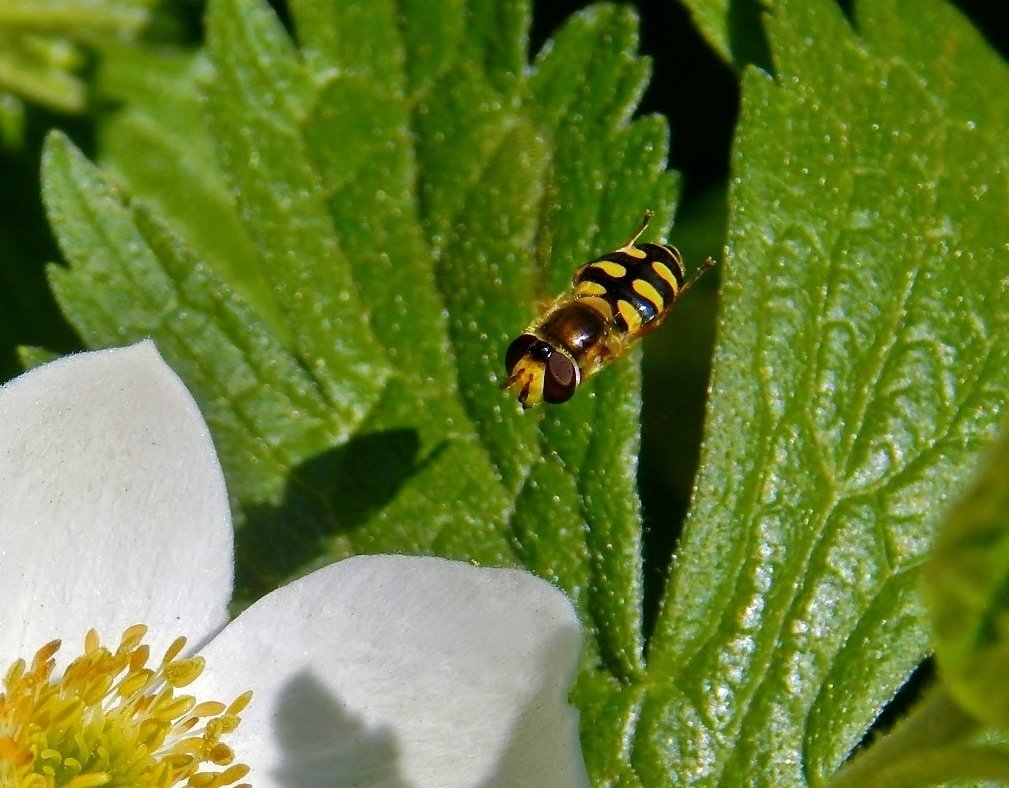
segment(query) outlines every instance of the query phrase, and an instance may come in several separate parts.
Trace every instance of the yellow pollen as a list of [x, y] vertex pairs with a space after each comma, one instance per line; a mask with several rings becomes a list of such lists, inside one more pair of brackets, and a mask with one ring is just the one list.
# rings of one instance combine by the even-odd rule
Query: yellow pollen
[[0, 788], [169, 788], [173, 786], [250, 788], [239, 782], [250, 772], [246, 764], [236, 763], [233, 750], [220, 740], [239, 726], [240, 714], [251, 701], [251, 692], [244, 693], [228, 704], [217, 701], [196, 701], [195, 697], [175, 693], [198, 677], [205, 665], [200, 657], [178, 658], [185, 648], [186, 638], [179, 638], [169, 647], [156, 670], [147, 666], [151, 651], [142, 641], [148, 629], [141, 624], [126, 629], [116, 650], [101, 645], [98, 633], [91, 629], [84, 639], [84, 653], [72, 661], [59, 679], [53, 676], [60, 641], [53, 641], [40, 648], [29, 666], [22, 658], [15, 661], [4, 675], [0, 703]]

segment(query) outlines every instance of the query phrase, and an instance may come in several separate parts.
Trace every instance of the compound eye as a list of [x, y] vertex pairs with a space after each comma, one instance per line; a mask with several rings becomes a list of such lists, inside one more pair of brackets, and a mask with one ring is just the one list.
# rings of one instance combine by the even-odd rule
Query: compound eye
[[513, 341], [508, 348], [505, 355], [505, 367], [507, 374], [511, 375], [518, 364], [529, 351], [532, 345], [539, 341], [538, 338], [530, 334], [522, 334]]
[[579, 382], [579, 376], [577, 368], [570, 358], [561, 353], [554, 353], [547, 363], [545, 374], [543, 393], [543, 400], [548, 403], [557, 404], [565, 402], [571, 398]]

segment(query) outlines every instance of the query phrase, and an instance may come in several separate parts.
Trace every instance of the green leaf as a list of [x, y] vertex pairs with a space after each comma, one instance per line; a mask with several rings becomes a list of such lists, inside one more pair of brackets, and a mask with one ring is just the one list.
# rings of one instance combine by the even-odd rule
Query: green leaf
[[940, 534], [932, 557], [925, 572], [923, 585], [934, 623], [936, 656], [944, 680], [954, 698], [976, 717], [1004, 730], [1009, 730], [1009, 698], [1004, 679], [1004, 670], [1009, 658], [1009, 458], [1009, 438], [1004, 433], [994, 447], [967, 495], [958, 502]]
[[1001, 785], [1009, 779], [1009, 743], [1004, 737], [984, 728], [952, 700], [942, 687], [932, 689], [895, 728], [849, 762], [829, 784], [830, 788], [913, 788], [924, 785], [977, 783]]
[[45, 278], [44, 263], [58, 253], [46, 223], [46, 217], [39, 195], [38, 159], [42, 140], [32, 133], [23, 142], [23, 149], [17, 152], [6, 151], [2, 154], [3, 206], [0, 210], [0, 379], [5, 381], [20, 373], [24, 368], [16, 350], [21, 344], [43, 345], [52, 350], [64, 351], [79, 346], [61, 314]]
[[69, 30], [77, 30], [77, 37], [84, 39], [118, 35], [125, 31], [135, 31], [143, 25], [147, 18], [151, 0], [6, 0], [0, 12], [0, 25], [36, 33], [65, 33]]
[[24, 103], [17, 97], [9, 93], [0, 91], [0, 148], [13, 150], [21, 148], [24, 142], [25, 120], [25, 110]]
[[[59, 137], [51, 139], [44, 160], [47, 208], [69, 266], [51, 270], [54, 291], [88, 346], [119, 344], [149, 335], [197, 396], [214, 434], [239, 516], [238, 551], [243, 601], [323, 562], [358, 552], [434, 553], [487, 563], [524, 565], [559, 584], [576, 601], [590, 634], [577, 691], [586, 729], [604, 745], [588, 756], [595, 774], [634, 780], [622, 745], [636, 706], [625, 690], [643, 676], [640, 516], [635, 489], [639, 395], [638, 352], [588, 382], [568, 406], [522, 413], [513, 396], [498, 390], [504, 347], [536, 314], [537, 303], [566, 287], [576, 266], [627, 241], [647, 207], [657, 212], [649, 238], [658, 238], [671, 220], [677, 181], [664, 169], [669, 130], [659, 117], [630, 120], [648, 78], [648, 63], [637, 56], [636, 17], [626, 8], [595, 6], [573, 18], [531, 64], [525, 61], [530, 10], [524, 1], [337, 4], [303, 0], [290, 4], [297, 47], [265, 5], [254, 0], [214, 0], [209, 7], [207, 53], [196, 58], [113, 51], [99, 82], [106, 94], [126, 101], [124, 112], [102, 128], [102, 173]], [[193, 126], [200, 92], [206, 109], [206, 131]]]
[[775, 3], [764, 3], [757, 0], [680, 0], [689, 11], [696, 26], [712, 48], [726, 61], [739, 67], [749, 64], [755, 64], [766, 68], [770, 63], [771, 57], [763, 23], [763, 16], [766, 10], [775, 8]]
[[[524, 413], [497, 388], [503, 348], [582, 262], [625, 242], [646, 207], [658, 212], [650, 237], [659, 238], [671, 219], [677, 182], [664, 168], [668, 133], [661, 118], [631, 119], [648, 77], [648, 63], [637, 56], [636, 19], [625, 7], [593, 6], [570, 20], [530, 64], [525, 61], [528, 6], [513, 0], [351, 3], [291, 2], [295, 43], [265, 5], [255, 0], [213, 0], [207, 21], [208, 51], [195, 57], [120, 53], [102, 77], [103, 90], [126, 100], [126, 111], [102, 129], [104, 173], [55, 136], [45, 154], [46, 203], [69, 267], [51, 270], [54, 292], [87, 345], [104, 346], [151, 336], [200, 399], [224, 463], [239, 520], [238, 548], [243, 601], [328, 560], [358, 552], [430, 553], [530, 568], [569, 592], [590, 634], [574, 699], [581, 709], [586, 759], [597, 784], [807, 785], [828, 779], [928, 648], [919, 569], [939, 515], [992, 435], [1009, 389], [1007, 293], [1000, 275], [1006, 190], [1000, 140], [1004, 68], [964, 22], [930, 1], [920, 16], [932, 32], [906, 33], [906, 9], [895, 0], [874, 4], [857, 37], [831, 2], [780, 2], [769, 22], [776, 78], [750, 70], [735, 157], [723, 313], [697, 497], [653, 637], [646, 643], [637, 480], [639, 352], [598, 375], [567, 406]], [[953, 89], [968, 72], [989, 86], [987, 95]]]
[[1009, 574], [1009, 434], [1004, 429], [982, 464], [966, 494], [957, 501], [938, 534], [934, 548], [922, 574], [922, 588], [931, 616], [939, 681], [904, 719], [847, 764], [830, 784], [832, 788], [885, 788], [970, 780], [1009, 781], [1009, 698], [1003, 675], [1009, 655], [1009, 620], [1006, 591]]
[[0, 7], [0, 96], [6, 91], [64, 112], [79, 112], [85, 108], [86, 92], [84, 83], [75, 73], [84, 64], [85, 54], [81, 44], [92, 44], [109, 39], [133, 37], [148, 21], [154, 0], [5, 0]]
[[[880, 26], [860, 41], [833, 2], [780, 2], [768, 20], [776, 77], [747, 72], [730, 199], [729, 257], [723, 269], [723, 311], [696, 499], [649, 654], [649, 673], [667, 682], [643, 704], [634, 759], [638, 774], [679, 784], [815, 785], [834, 773], [875, 716], [927, 650], [927, 628], [915, 588], [936, 520], [994, 433], [1009, 390], [1009, 298], [1004, 277], [1004, 147], [991, 141], [1005, 130], [991, 101], [1009, 86], [1005, 68], [962, 19], [950, 13], [929, 32], [933, 46]], [[943, 75], [969, 73], [988, 87], [986, 104], [953, 97], [952, 79], [925, 79], [924, 57]], [[906, 26], [911, 15], [897, 2], [867, 4], [873, 16]]]
[[[189, 383], [203, 395], [201, 402], [224, 460], [243, 454], [260, 462], [245, 462], [243, 473], [233, 478], [232, 495], [257, 501], [257, 491], [268, 489], [296, 451], [325, 446], [336, 426], [331, 423], [329, 406], [304, 368], [292, 358], [237, 295], [207, 267], [199, 264], [176, 238], [154, 224], [144, 212], [124, 207], [119, 194], [63, 137], [53, 135], [44, 150], [44, 197], [51, 222], [59, 231], [59, 241], [70, 268], [50, 268], [51, 284], [64, 312], [89, 347], [126, 343], [144, 336], [156, 337], [160, 349]], [[283, 436], [270, 434], [266, 427], [281, 420], [290, 421], [290, 413], [299, 416]]]
[[98, 118], [99, 164], [119, 186], [135, 197], [141, 198], [178, 232], [197, 257], [210, 266], [253, 307], [275, 333], [289, 341], [288, 326], [271, 295], [267, 281], [259, 267], [248, 262], [256, 259], [256, 250], [239, 214], [223, 172], [219, 169], [211, 139], [203, 131], [203, 114], [196, 82], [211, 69], [203, 54], [109, 43], [103, 46], [95, 88], [102, 101], [122, 108]]

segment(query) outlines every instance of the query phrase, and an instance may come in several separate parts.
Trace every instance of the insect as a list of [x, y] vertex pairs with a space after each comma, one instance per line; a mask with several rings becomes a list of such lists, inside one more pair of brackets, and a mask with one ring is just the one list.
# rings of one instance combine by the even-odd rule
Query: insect
[[583, 265], [575, 272], [570, 289], [552, 301], [508, 348], [505, 355], [506, 378], [501, 385], [502, 389], [514, 389], [524, 409], [542, 403], [559, 404], [569, 400], [583, 381], [610, 362], [621, 357], [636, 339], [657, 328], [675, 304], [715, 262], [708, 257], [686, 284], [681, 253], [669, 244], [637, 243], [654, 214], [648, 210], [640, 227], [624, 246]]

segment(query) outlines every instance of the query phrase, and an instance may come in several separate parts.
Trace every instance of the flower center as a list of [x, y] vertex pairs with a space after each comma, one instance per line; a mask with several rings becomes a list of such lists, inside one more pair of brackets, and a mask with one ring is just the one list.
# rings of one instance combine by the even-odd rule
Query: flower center
[[198, 702], [193, 696], [175, 693], [195, 680], [205, 668], [202, 657], [179, 658], [187, 639], [179, 637], [168, 649], [157, 668], [149, 668], [150, 647], [142, 643], [148, 627], [138, 624], [126, 630], [116, 651], [100, 645], [98, 633], [91, 629], [85, 638], [84, 653], [72, 661], [60, 679], [52, 679], [60, 641], [52, 641], [38, 650], [30, 666], [19, 658], [6, 673], [0, 700], [0, 786], [22, 788], [167, 787], [181, 785], [209, 788], [234, 784], [250, 772], [246, 765], [234, 762], [234, 751], [221, 741], [222, 736], [235, 730], [253, 693], [245, 692], [228, 705], [215, 701]]

